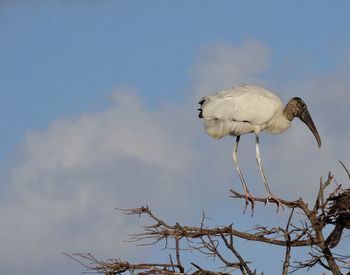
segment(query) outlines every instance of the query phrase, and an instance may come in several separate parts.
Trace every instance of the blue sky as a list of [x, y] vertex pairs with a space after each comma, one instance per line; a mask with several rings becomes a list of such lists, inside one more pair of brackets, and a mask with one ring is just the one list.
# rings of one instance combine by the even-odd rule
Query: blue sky
[[[199, 49], [208, 44], [219, 42], [238, 44], [251, 39], [263, 42], [270, 50], [271, 57], [269, 68], [271, 74], [290, 63], [294, 63], [293, 75], [303, 71], [305, 66], [316, 71], [326, 71], [332, 69], [342, 58], [349, 44], [347, 7], [350, 5], [344, 1], [331, 6], [327, 1], [288, 2], [268, 1], [254, 3], [241, 1], [220, 1], [216, 4], [212, 1], [98, 1], [73, 1], [32, 1], [28, 3], [2, 4], [0, 32], [2, 37], [0, 46], [1, 62], [0, 72], [1, 106], [2, 117], [12, 117], [0, 124], [4, 143], [0, 151], [3, 157], [22, 138], [26, 130], [46, 127], [50, 121], [61, 116], [76, 114], [86, 110], [97, 109], [106, 104], [105, 99], [111, 91], [117, 87], [132, 86], [148, 105], [155, 106], [161, 102], [173, 100], [180, 102], [186, 100], [190, 78], [189, 69], [194, 61]], [[298, 68], [300, 62], [304, 63], [302, 68]]]
[[[60, 252], [88, 249], [110, 257], [117, 253], [103, 237], [112, 235], [116, 227], [123, 232], [137, 228], [137, 224], [130, 225], [130, 219], [119, 218], [105, 225], [105, 220], [116, 214], [110, 210], [114, 207], [137, 207], [141, 203], [152, 204], [174, 218], [184, 211], [192, 222], [204, 208], [222, 213], [220, 205], [209, 201], [219, 201], [227, 197], [233, 181], [240, 188], [236, 175], [232, 175], [231, 153], [232, 141], [228, 139], [219, 142], [208, 138], [196, 117], [197, 101], [201, 96], [242, 83], [251, 82], [262, 85], [277, 92], [284, 101], [295, 95], [305, 97], [324, 142], [322, 150], [318, 152], [310, 134], [304, 143], [305, 130], [299, 122], [282, 138], [265, 135], [262, 139], [262, 155], [273, 186], [282, 194], [289, 194], [290, 187], [277, 187], [277, 182], [285, 182], [286, 175], [292, 175], [285, 167], [294, 167], [298, 174], [305, 176], [305, 182], [313, 182], [317, 185], [318, 178], [331, 170], [343, 175], [337, 164], [338, 158], [349, 163], [347, 139], [350, 133], [346, 121], [349, 99], [350, 37], [349, 32], [350, 20], [348, 13], [350, 6], [349, 1], [283, 1], [98, 1], [15, 1], [0, 1], [0, 129], [2, 136], [0, 155], [2, 214], [9, 219], [6, 227], [11, 237], [3, 235], [1, 239], [13, 240], [18, 237], [39, 255], [47, 255], [47, 266], [57, 266], [57, 273], [74, 274], [80, 269], [61, 259]], [[248, 180], [259, 182], [251, 138], [240, 149], [248, 153], [242, 157]], [[20, 255], [31, 263], [29, 274], [46, 274], [46, 266], [28, 256], [35, 254], [29, 249]], [[183, 205], [175, 212], [176, 196], [198, 189], [199, 178], [206, 204], [199, 198], [193, 202], [190, 195], [181, 198]], [[136, 195], [131, 201], [122, 196], [109, 196], [114, 192], [133, 192], [140, 189], [150, 193], [149, 198]], [[293, 158], [298, 160], [298, 154], [306, 155], [305, 162], [315, 164], [307, 170], [302, 162], [293, 166]], [[10, 228], [24, 226], [37, 237], [25, 237], [21, 231], [13, 232]], [[172, 202], [159, 198], [148, 190], [159, 190], [165, 197], [175, 191]], [[39, 214], [27, 221], [23, 208]], [[134, 250], [123, 245], [123, 256], [135, 255]], [[57, 220], [50, 218], [49, 211], [59, 211]], [[0, 264], [9, 275], [13, 265]], [[41, 230], [36, 230], [35, 223], [48, 225]], [[312, 196], [314, 188], [305, 190], [305, 196]], [[142, 189], [136, 182], [140, 180], [148, 182]], [[51, 250], [44, 247], [48, 240], [52, 240]], [[213, 186], [213, 181], [223, 181], [219, 186]], [[92, 206], [100, 203], [102, 197], [104, 201], [97, 209]], [[300, 196], [295, 189], [292, 198]], [[83, 236], [76, 233], [82, 228], [84, 232]], [[24, 266], [18, 266], [17, 272], [24, 270]], [[232, 206], [232, 202], [225, 199], [225, 204]], [[180, 179], [182, 185], [174, 188]], [[210, 167], [204, 174], [203, 167]], [[334, 120], [340, 127], [334, 128]]]

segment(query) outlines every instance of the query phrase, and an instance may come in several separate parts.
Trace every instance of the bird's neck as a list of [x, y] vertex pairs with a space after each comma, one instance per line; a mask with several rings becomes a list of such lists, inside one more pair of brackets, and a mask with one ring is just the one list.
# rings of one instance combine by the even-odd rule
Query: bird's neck
[[286, 105], [283, 111], [283, 115], [287, 120], [292, 121], [294, 119], [295, 115], [293, 112], [293, 104], [290, 100]]
[[281, 110], [277, 113], [267, 126], [267, 130], [275, 134], [279, 134], [285, 132], [290, 126], [291, 122], [295, 116], [293, 112], [293, 107], [291, 102], [288, 102], [283, 111]]
[[282, 110], [274, 116], [268, 124], [266, 128], [266, 130], [274, 134], [280, 134], [284, 132], [290, 127], [291, 121], [287, 119], [282, 111]]

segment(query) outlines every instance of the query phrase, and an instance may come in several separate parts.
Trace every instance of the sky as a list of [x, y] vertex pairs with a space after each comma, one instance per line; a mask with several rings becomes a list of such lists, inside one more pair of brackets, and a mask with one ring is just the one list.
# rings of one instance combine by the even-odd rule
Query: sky
[[[262, 133], [260, 148], [266, 174], [273, 193], [287, 199], [304, 198], [310, 202], [314, 200], [321, 175], [324, 179], [331, 170], [338, 182], [349, 188], [349, 182], [339, 160], [350, 166], [350, 153], [348, 119], [350, 95], [350, 64], [349, 1], [339, 1], [335, 4], [328, 1], [219, 1], [197, 0], [188, 1], [58, 0], [0, 0], [0, 131], [2, 135], [0, 149], [0, 274], [79, 274], [85, 269], [60, 253], [67, 252], [91, 252], [102, 259], [119, 258], [133, 262], [142, 261], [167, 260], [168, 253], [152, 247], [140, 247], [123, 241], [128, 239], [128, 234], [139, 232], [147, 220], [123, 216], [116, 208], [130, 208], [148, 205], [158, 214], [173, 223], [198, 224], [204, 210], [213, 225], [234, 223], [238, 229], [247, 230], [258, 224], [286, 223], [289, 211], [276, 213], [273, 205], [257, 207], [254, 217], [243, 213], [244, 203], [229, 198], [229, 189], [241, 190], [239, 179], [232, 166], [231, 154], [234, 140], [230, 137], [214, 140], [205, 134], [202, 123], [197, 117], [198, 100], [203, 96], [244, 83], [260, 85], [273, 91], [285, 102], [296, 95], [302, 97], [307, 104], [322, 139], [322, 146], [319, 150], [311, 133], [297, 118], [287, 133], [278, 136]], [[268, 274], [279, 274], [284, 250], [238, 240], [238, 250], [250, 260], [256, 263], [253, 267]], [[263, 197], [264, 190], [255, 159], [254, 136], [248, 135], [241, 138], [239, 152], [240, 164], [252, 193]], [[346, 238], [334, 251], [349, 254], [350, 238]], [[292, 257], [299, 259], [305, 254], [297, 252]], [[312, 269], [309, 274], [320, 274], [320, 269]]]

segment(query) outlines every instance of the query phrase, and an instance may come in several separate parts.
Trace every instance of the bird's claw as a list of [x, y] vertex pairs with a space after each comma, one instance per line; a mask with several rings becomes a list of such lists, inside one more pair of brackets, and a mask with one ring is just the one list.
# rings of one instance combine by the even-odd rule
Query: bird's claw
[[277, 207], [276, 211], [277, 213], [280, 207], [281, 207], [284, 212], [284, 207], [282, 201], [278, 198], [272, 195], [273, 194], [268, 194], [265, 201], [265, 204], [268, 204], [270, 202], [276, 203]]
[[250, 201], [251, 205], [252, 215], [253, 217], [254, 211], [254, 207], [255, 205], [254, 198], [249, 192], [245, 192], [245, 207], [243, 213], [244, 214], [246, 210], [249, 203]]

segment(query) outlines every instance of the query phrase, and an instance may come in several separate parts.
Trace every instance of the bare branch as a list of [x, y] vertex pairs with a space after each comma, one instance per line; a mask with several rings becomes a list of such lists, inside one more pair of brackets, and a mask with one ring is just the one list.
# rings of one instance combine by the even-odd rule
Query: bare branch
[[221, 237], [223, 239], [226, 246], [236, 257], [239, 261], [242, 274], [244, 274], [244, 270], [245, 271], [250, 275], [254, 275], [256, 273], [251, 271], [248, 265], [248, 262], [246, 262], [234, 247], [233, 244], [233, 240], [232, 235], [230, 237], [230, 241], [228, 241], [226, 237], [222, 234]]
[[289, 230], [289, 227], [291, 223], [292, 217], [294, 213], [294, 209], [296, 208], [292, 208], [292, 210], [288, 219], [286, 227], [284, 236], [286, 241], [286, 248], [285, 259], [283, 264], [282, 275], [286, 275], [288, 274], [288, 270], [290, 263], [291, 252], [291, 248], [290, 244], [291, 238]]
[[[71, 258], [79, 263], [85, 267], [88, 271], [93, 272], [107, 274], [118, 274], [123, 273], [127, 271], [131, 273], [137, 270], [144, 270], [148, 273], [157, 274], [181, 274], [178, 272], [173, 271], [168, 269], [171, 268], [178, 267], [171, 264], [152, 263], [130, 264], [129, 262], [125, 262], [118, 260], [114, 260], [102, 261], [98, 260], [90, 254], [78, 253], [71, 254], [64, 253], [64, 255]], [[88, 264], [85, 263], [86, 260]]]
[[184, 267], [182, 265], [180, 257], [180, 238], [178, 237], [175, 238], [176, 244], [176, 254], [177, 266], [182, 274], [183, 272], [184, 274]]
[[[203, 212], [198, 226], [182, 225], [178, 223], [172, 224], [156, 215], [148, 206], [131, 209], [118, 209], [127, 215], [146, 215], [152, 224], [141, 227], [143, 232], [130, 235], [130, 241], [135, 242], [139, 245], [153, 245], [164, 241], [165, 248], [173, 253], [168, 255], [169, 260], [165, 263], [140, 263], [134, 264], [124, 261], [113, 259], [102, 261], [98, 260], [90, 254], [79, 253], [73, 254], [63, 254], [76, 261], [90, 272], [101, 273], [108, 275], [120, 274], [126, 272], [144, 275], [158, 274], [171, 275], [229, 275], [225, 272], [239, 271], [244, 275], [256, 275], [256, 270], [252, 271], [252, 263], [246, 260], [238, 251], [233, 242], [234, 238], [241, 239], [273, 245], [285, 247], [285, 252], [282, 270], [282, 275], [301, 269], [308, 269], [318, 266], [330, 271], [334, 274], [341, 274], [341, 268], [350, 269], [349, 262], [350, 256], [337, 255], [332, 253], [330, 243], [325, 241], [323, 230], [327, 224], [339, 224], [339, 217], [343, 218], [341, 225], [350, 228], [347, 224], [349, 212], [349, 207], [340, 207], [339, 198], [344, 197], [344, 191], [339, 184], [329, 196], [325, 198], [326, 190], [335, 180], [329, 172], [326, 180], [320, 179], [318, 191], [313, 205], [310, 205], [301, 198], [291, 201], [278, 198], [274, 201], [278, 206], [283, 205], [291, 209], [287, 222], [285, 227], [258, 225], [249, 230], [241, 231], [234, 228], [232, 222], [227, 226], [208, 227], [205, 223], [207, 218]], [[213, 259], [223, 265], [221, 271], [203, 269], [199, 264], [192, 262], [190, 267], [186, 266], [183, 255], [186, 251], [197, 252]], [[296, 247], [303, 247], [309, 250], [308, 258], [291, 264], [292, 250]], [[246, 196], [233, 190], [229, 190], [233, 198], [246, 200]], [[266, 204], [266, 198], [254, 198], [254, 202]], [[350, 180], [350, 174], [342, 162], [339, 161], [347, 172]], [[295, 221], [295, 214], [302, 218]], [[195, 270], [190, 273], [194, 266]]]
[[348, 176], [349, 181], [350, 179], [350, 172], [349, 171], [342, 161], [339, 160], [340, 164], [342, 165]]

